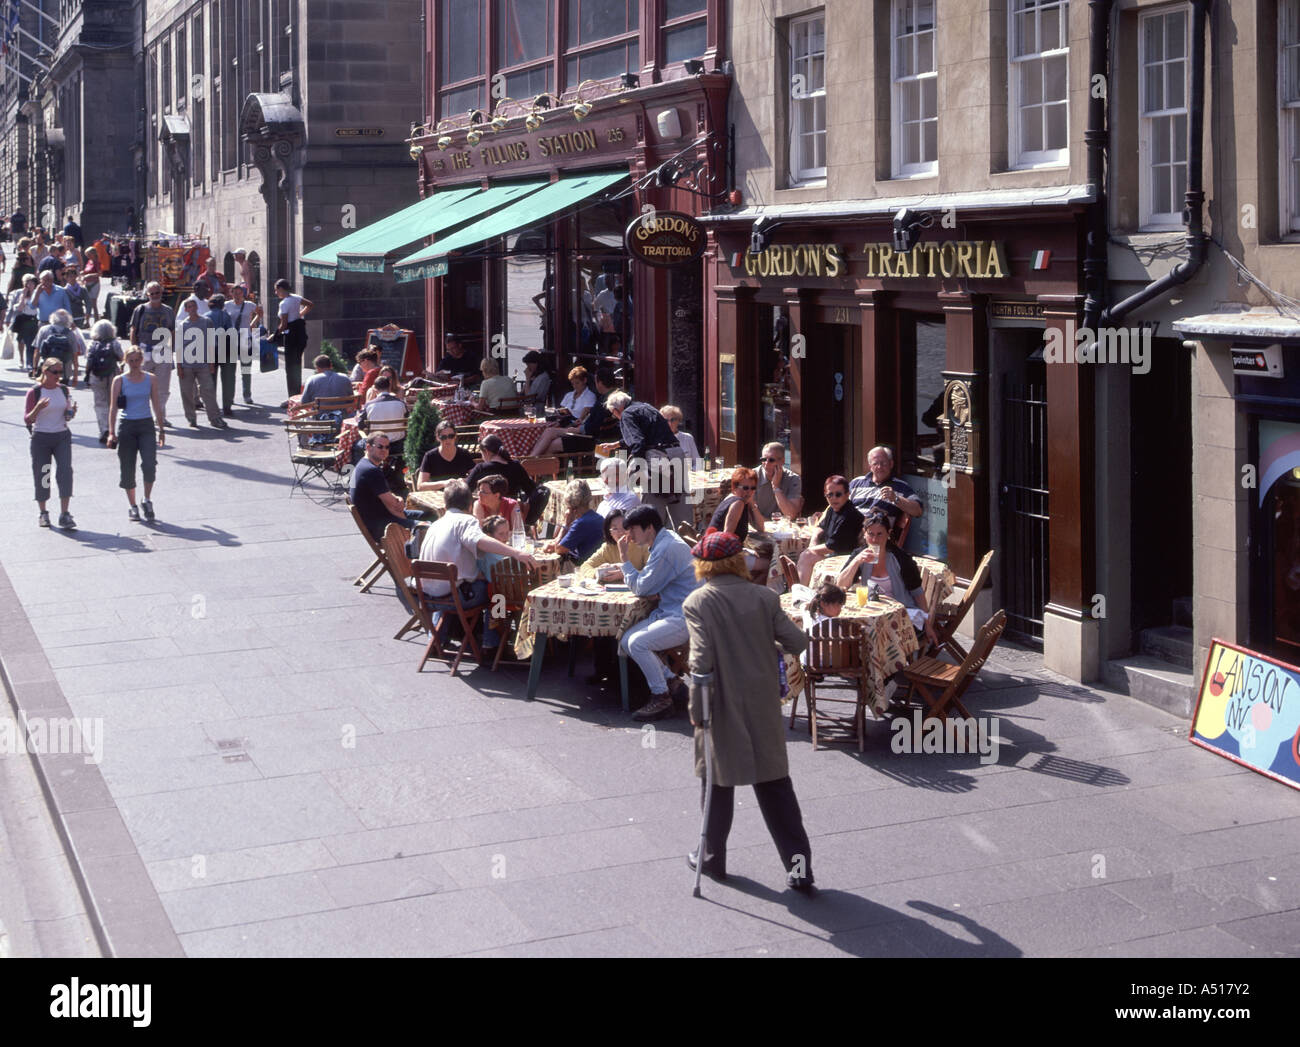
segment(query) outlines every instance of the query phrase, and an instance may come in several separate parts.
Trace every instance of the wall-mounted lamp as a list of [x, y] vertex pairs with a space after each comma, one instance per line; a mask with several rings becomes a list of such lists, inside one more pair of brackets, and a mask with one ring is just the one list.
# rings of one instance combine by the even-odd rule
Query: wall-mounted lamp
[[593, 108], [592, 103], [583, 99], [583, 92], [587, 87], [595, 84], [595, 81], [589, 80], [585, 80], [579, 86], [575, 94], [575, 101], [573, 105], [573, 113], [575, 120], [580, 121], [584, 119], [589, 115]]
[[635, 89], [639, 87], [639, 74], [633, 73], [623, 73], [620, 77], [620, 85], [623, 90]]
[[500, 132], [504, 130], [508, 123], [508, 118], [501, 112], [507, 103], [513, 103], [512, 99], [507, 97], [500, 100], [497, 105], [495, 112], [490, 121], [490, 127], [493, 132]]
[[436, 146], [440, 151], [444, 151], [451, 146], [453, 141], [452, 137], [443, 130], [443, 125], [450, 122], [445, 118], [439, 121], [435, 132], [439, 135], [436, 142]]
[[683, 62], [683, 68], [688, 75], [697, 76], [704, 74], [705, 66], [703, 61], [699, 59], [690, 59]]
[[426, 137], [432, 133], [427, 126], [416, 122], [412, 122], [408, 140], [410, 144], [409, 151], [412, 160], [419, 160], [424, 151], [424, 146], [415, 140], [419, 138]]
[[484, 122], [484, 114], [481, 110], [475, 109], [468, 112], [468, 117], [470, 128], [466, 136], [466, 143], [470, 146], [475, 146], [481, 141], [482, 135], [482, 130], [477, 126]]
[[526, 129], [531, 132], [538, 130], [544, 120], [539, 112], [535, 107], [529, 111], [525, 117], [524, 122]]

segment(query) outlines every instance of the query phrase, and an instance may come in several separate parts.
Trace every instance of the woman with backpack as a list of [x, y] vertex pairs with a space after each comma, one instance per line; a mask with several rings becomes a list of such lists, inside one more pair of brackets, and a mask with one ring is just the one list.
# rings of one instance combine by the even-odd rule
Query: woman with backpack
[[[139, 346], [132, 345], [125, 352], [126, 373], [113, 378], [110, 394], [111, 409], [108, 446], [117, 448], [120, 465], [120, 485], [126, 492], [129, 504], [129, 520], [140, 521], [142, 508], [146, 522], [154, 522], [155, 516], [151, 496], [156, 474], [157, 448], [165, 446], [164, 416], [159, 385], [154, 376], [143, 369], [144, 353]], [[136, 495], [136, 459], [138, 455], [144, 479], [144, 502], [137, 508]]]
[[124, 355], [116, 336], [116, 328], [110, 321], [100, 320], [92, 327], [92, 339], [86, 359], [86, 384], [93, 391], [95, 413], [100, 433], [99, 442], [106, 445], [111, 431], [110, 422], [111, 388]]
[[71, 314], [66, 309], [56, 309], [50, 316], [49, 323], [39, 329], [34, 342], [36, 359], [57, 358], [63, 363], [63, 384], [75, 386], [78, 380], [81, 360], [87, 349], [81, 334], [74, 326]]

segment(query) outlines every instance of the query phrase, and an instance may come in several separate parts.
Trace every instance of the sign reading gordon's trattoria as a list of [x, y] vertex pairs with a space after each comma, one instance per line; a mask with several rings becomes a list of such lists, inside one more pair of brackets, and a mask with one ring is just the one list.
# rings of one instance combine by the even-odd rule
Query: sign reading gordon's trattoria
[[651, 266], [669, 267], [688, 263], [699, 257], [705, 249], [706, 237], [703, 227], [692, 217], [679, 212], [650, 211], [636, 218], [626, 229], [624, 240], [628, 252], [637, 260]]
[[[923, 279], [964, 277], [970, 279], [1004, 279], [1010, 274], [1004, 244], [999, 241], [944, 241], [917, 244], [910, 252], [897, 252], [889, 243], [867, 243], [862, 246], [861, 262], [866, 268], [860, 275], [870, 278]], [[759, 253], [737, 252], [732, 258], [733, 269], [742, 265], [747, 275], [760, 277], [821, 276], [834, 278], [846, 273], [849, 260], [845, 248], [837, 244], [776, 244]]]

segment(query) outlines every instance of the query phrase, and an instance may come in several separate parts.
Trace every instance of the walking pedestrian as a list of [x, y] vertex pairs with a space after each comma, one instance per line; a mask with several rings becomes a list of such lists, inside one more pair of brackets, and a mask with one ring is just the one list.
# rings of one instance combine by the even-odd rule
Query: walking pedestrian
[[176, 323], [175, 311], [163, 303], [163, 289], [160, 283], [151, 280], [145, 287], [147, 301], [134, 309], [130, 323], [130, 343], [143, 349], [145, 370], [155, 376], [163, 412], [163, 425], [167, 426], [166, 413], [175, 361], [173, 341]]
[[104, 267], [100, 257], [100, 250], [98, 245], [93, 245], [85, 251], [85, 262], [81, 275], [81, 282], [85, 291], [87, 308], [91, 319], [96, 320], [100, 319], [99, 299], [101, 274]]
[[690, 853], [687, 864], [694, 870], [702, 858], [704, 872], [717, 880], [726, 878], [726, 844], [732, 821], [735, 786], [753, 785], [761, 812], [787, 872], [787, 886], [807, 893], [813, 889], [811, 850], [789, 773], [780, 696], [776, 644], [795, 657], [808, 646], [808, 636], [783, 612], [777, 594], [750, 581], [742, 546], [734, 534], [725, 531], [708, 534], [692, 550], [699, 587], [686, 597], [682, 608], [689, 635], [691, 674], [713, 675], [710, 729], [701, 730], [702, 707], [694, 692], [689, 706], [695, 731], [696, 774], [704, 777], [705, 745], [711, 748], [713, 779], [704, 834], [706, 854]]
[[95, 322], [86, 361], [86, 384], [92, 390], [95, 413], [100, 433], [99, 442], [106, 445], [112, 429], [110, 425], [111, 391], [113, 381], [119, 373], [119, 364], [124, 360], [124, 353], [116, 336], [116, 327], [108, 319]]
[[32, 433], [30, 448], [35, 495], [39, 508], [39, 526], [50, 527], [47, 505], [51, 485], [50, 476], [52, 461], [62, 507], [57, 526], [72, 531], [77, 527], [69, 510], [73, 490], [72, 443], [68, 423], [76, 412], [76, 405], [63, 385], [64, 365], [59, 359], [52, 358], [41, 361], [41, 381], [28, 392], [25, 405], [25, 421]]
[[9, 324], [20, 344], [23, 363], [30, 377], [35, 378], [37, 373], [34, 343], [40, 327], [38, 308], [35, 300], [38, 284], [36, 276], [32, 273], [28, 273], [22, 277], [21, 287], [11, 293], [7, 318]]
[[227, 303], [223, 292], [214, 292], [207, 301], [207, 318], [212, 326], [217, 372], [219, 378], [222, 414], [227, 418], [233, 415], [237, 371], [239, 363], [239, 338], [235, 323], [225, 309]]
[[199, 313], [200, 300], [191, 295], [182, 302], [185, 313], [178, 325], [176, 337], [177, 357], [177, 374], [184, 413], [190, 428], [199, 429], [197, 418], [198, 400], [201, 400], [210, 424], [219, 429], [229, 428], [221, 414], [216, 387], [217, 366], [213, 354], [214, 348], [211, 337], [213, 326], [211, 320]]
[[24, 277], [29, 274], [35, 275], [35, 263], [30, 251], [31, 241], [24, 237], [16, 244], [14, 265], [11, 271], [7, 290], [9, 294], [23, 287]]
[[34, 350], [38, 359], [57, 358], [63, 365], [63, 385], [75, 387], [79, 378], [80, 360], [87, 351], [82, 335], [73, 325], [72, 317], [67, 310], [59, 309], [52, 313], [47, 324], [40, 328], [34, 341]]
[[248, 299], [246, 288], [242, 283], [231, 284], [231, 299], [225, 303], [225, 308], [239, 334], [240, 368], [244, 404], [253, 405], [252, 388], [252, 363], [254, 356], [254, 347], [259, 344], [254, 330], [262, 323], [262, 309], [260, 305]]
[[[305, 318], [314, 304], [300, 295], [293, 294], [291, 284], [285, 279], [278, 279], [275, 285], [275, 292], [279, 299], [277, 333], [283, 336], [288, 397], [296, 396], [302, 392], [302, 363], [308, 340]], [[283, 410], [289, 408], [289, 398], [280, 405]]]
[[[126, 373], [113, 378], [110, 396], [111, 403], [108, 446], [117, 449], [120, 467], [120, 485], [126, 492], [129, 504], [129, 520], [140, 521], [142, 507], [146, 521], [154, 522], [155, 514], [151, 498], [156, 475], [157, 449], [165, 446], [165, 422], [158, 375], [147, 373], [143, 368], [145, 354], [138, 346], [132, 345], [125, 352]], [[136, 506], [136, 461], [138, 456], [144, 481], [144, 500], [142, 506]], [[156, 434], [151, 418], [151, 412], [157, 423]]]

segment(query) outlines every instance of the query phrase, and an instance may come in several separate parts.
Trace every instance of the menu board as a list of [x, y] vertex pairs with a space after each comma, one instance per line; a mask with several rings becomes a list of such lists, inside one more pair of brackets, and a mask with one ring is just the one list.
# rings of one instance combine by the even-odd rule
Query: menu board
[[1198, 745], [1300, 790], [1300, 669], [1216, 639], [1211, 644], [1189, 739]]

